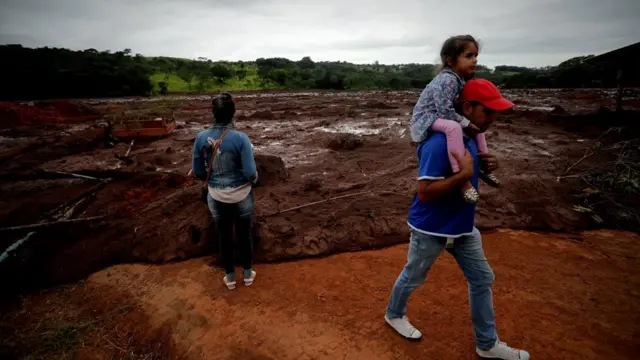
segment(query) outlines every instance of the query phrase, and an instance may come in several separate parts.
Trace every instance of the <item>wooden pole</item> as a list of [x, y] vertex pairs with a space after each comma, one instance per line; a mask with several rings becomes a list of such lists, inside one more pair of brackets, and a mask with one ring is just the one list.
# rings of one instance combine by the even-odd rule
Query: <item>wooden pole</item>
[[622, 87], [623, 71], [621, 65], [618, 69], [617, 74], [617, 84], [618, 84], [616, 100], [616, 111], [621, 113], [622, 109], [622, 101], [623, 85]]

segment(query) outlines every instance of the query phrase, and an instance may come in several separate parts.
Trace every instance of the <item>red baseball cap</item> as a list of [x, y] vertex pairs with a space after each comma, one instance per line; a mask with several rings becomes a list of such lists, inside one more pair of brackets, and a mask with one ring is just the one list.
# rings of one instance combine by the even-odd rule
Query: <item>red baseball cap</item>
[[467, 82], [463, 88], [460, 100], [464, 102], [478, 102], [491, 110], [502, 111], [512, 108], [515, 104], [503, 98], [498, 88], [491, 82], [485, 79], [472, 79]]

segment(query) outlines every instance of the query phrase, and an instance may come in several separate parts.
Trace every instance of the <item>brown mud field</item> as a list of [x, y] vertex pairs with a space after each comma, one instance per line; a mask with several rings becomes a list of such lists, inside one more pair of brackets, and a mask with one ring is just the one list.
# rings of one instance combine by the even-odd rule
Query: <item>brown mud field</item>
[[[109, 99], [40, 103], [3, 103], [0, 109], [0, 278], [3, 288], [0, 324], [0, 356], [10, 358], [256, 359], [413, 358], [420, 356], [447, 359], [475, 358], [468, 311], [466, 285], [453, 260], [445, 255], [435, 264], [428, 281], [409, 302], [409, 315], [426, 337], [420, 343], [407, 343], [388, 329], [382, 318], [388, 293], [404, 263], [408, 238], [406, 215], [415, 188], [416, 158], [406, 128], [418, 92], [346, 92], [245, 93], [237, 96], [237, 128], [247, 133], [253, 142], [261, 180], [256, 192], [255, 248], [258, 276], [255, 286], [228, 292], [221, 284], [222, 271], [215, 266], [217, 247], [206, 206], [198, 202], [199, 184], [189, 177], [193, 138], [212, 121], [207, 96], [136, 99]], [[615, 196], [598, 186], [610, 169], [633, 168], [626, 160], [637, 148], [640, 103], [634, 90], [624, 99], [625, 113], [612, 113], [614, 93], [600, 90], [574, 91], [537, 90], [504, 92], [518, 107], [501, 117], [487, 134], [490, 148], [500, 159], [501, 190], [482, 186], [476, 225], [484, 232], [486, 253], [496, 272], [495, 303], [501, 340], [526, 348], [537, 359], [635, 359], [640, 349], [638, 260], [637, 193], [627, 186], [625, 196]], [[110, 138], [106, 122], [122, 111], [145, 114], [172, 113], [178, 127], [169, 137], [146, 142]], [[630, 169], [615, 179], [633, 184]], [[633, 231], [593, 230], [616, 226]]]

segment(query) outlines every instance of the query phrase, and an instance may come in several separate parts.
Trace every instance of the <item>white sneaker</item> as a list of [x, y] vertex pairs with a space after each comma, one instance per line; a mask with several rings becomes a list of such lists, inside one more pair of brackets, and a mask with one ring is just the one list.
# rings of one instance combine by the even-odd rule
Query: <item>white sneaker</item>
[[231, 290], [235, 289], [236, 285], [236, 281], [228, 281], [226, 274], [223, 278], [223, 281], [229, 290]]
[[399, 318], [390, 319], [385, 315], [385, 319], [387, 323], [401, 335], [406, 338], [412, 340], [416, 340], [421, 338], [422, 336], [421, 332], [411, 324], [406, 316]]
[[510, 347], [505, 343], [498, 340], [493, 348], [485, 351], [480, 349], [476, 347], [476, 351], [479, 356], [483, 358], [497, 359], [510, 360], [529, 360], [530, 356], [528, 352]]
[[256, 272], [254, 271], [251, 272], [251, 277], [249, 278], [244, 278], [244, 282], [245, 286], [251, 286], [256, 277]]

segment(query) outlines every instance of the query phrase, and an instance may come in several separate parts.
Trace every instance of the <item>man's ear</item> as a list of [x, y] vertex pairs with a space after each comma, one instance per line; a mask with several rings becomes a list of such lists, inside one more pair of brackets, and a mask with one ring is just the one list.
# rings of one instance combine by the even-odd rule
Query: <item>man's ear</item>
[[468, 102], [463, 102], [462, 107], [462, 111], [464, 116], [468, 118], [471, 114], [473, 110], [473, 105]]

